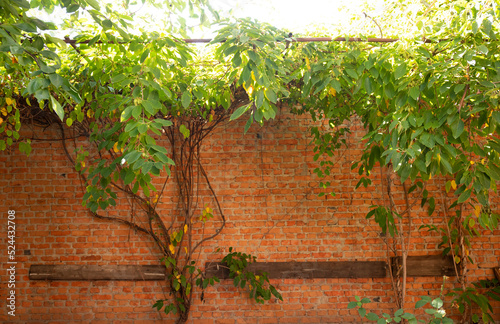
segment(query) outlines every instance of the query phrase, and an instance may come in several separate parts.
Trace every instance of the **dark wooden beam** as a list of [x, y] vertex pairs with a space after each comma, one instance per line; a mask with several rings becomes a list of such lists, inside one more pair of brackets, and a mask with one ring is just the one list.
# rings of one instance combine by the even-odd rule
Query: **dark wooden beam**
[[[382, 278], [387, 277], [386, 262], [382, 261], [346, 261], [314, 262], [256, 262], [249, 265], [248, 270], [258, 273], [267, 272], [270, 278], [279, 279], [298, 278], [302, 279], [325, 278]], [[29, 275], [30, 280], [165, 280], [166, 274], [164, 265], [31, 265]], [[407, 277], [435, 276], [455, 276], [453, 261], [450, 257], [438, 256], [409, 256], [407, 260]], [[221, 279], [229, 279], [229, 271], [222, 263], [206, 263], [207, 277], [215, 276]], [[392, 258], [393, 271], [397, 271], [402, 258]], [[499, 269], [495, 268], [495, 274], [499, 277]]]
[[[456, 276], [453, 261], [451, 256], [434, 255], [432, 256], [408, 256], [407, 261], [407, 277], [426, 277], [430, 276], [432, 277], [447, 276], [449, 277]], [[393, 267], [393, 272], [397, 273], [398, 269], [401, 265], [402, 261], [402, 257], [393, 257], [391, 260]]]
[[165, 266], [161, 265], [31, 265], [29, 275], [30, 280], [164, 280], [166, 276]]
[[[294, 278], [306, 279], [319, 278], [382, 278], [386, 277], [386, 263], [382, 261], [334, 261], [330, 262], [260, 262], [252, 263], [248, 266], [248, 270], [258, 273], [267, 271], [269, 278], [283, 279]], [[207, 277], [215, 276], [221, 279], [225, 279], [229, 278], [229, 270], [220, 263], [206, 263]]]

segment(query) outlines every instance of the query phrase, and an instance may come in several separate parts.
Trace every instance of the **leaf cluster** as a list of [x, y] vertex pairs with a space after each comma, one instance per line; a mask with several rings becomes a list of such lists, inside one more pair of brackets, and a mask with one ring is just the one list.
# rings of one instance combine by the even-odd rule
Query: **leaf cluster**
[[262, 304], [273, 296], [277, 299], [284, 301], [281, 295], [277, 290], [269, 281], [267, 272], [261, 272], [257, 274], [248, 270], [247, 268], [250, 263], [255, 262], [256, 257], [251, 255], [240, 252], [236, 252], [230, 247], [229, 252], [222, 261], [229, 269], [229, 277], [233, 279], [234, 286], [247, 290], [250, 298], [255, 300], [258, 303]]

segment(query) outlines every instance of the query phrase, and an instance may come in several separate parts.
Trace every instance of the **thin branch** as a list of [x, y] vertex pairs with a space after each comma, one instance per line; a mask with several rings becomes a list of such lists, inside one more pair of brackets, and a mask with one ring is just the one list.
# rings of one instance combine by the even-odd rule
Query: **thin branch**
[[370, 16], [364, 12], [363, 11], [364, 16], [368, 18], [374, 22], [379, 29], [380, 33], [380, 36], [382, 40], [383, 38], [383, 33], [382, 29], [375, 19]]
[[209, 188], [216, 202], [220, 215], [222, 219], [222, 223], [220, 227], [217, 229], [215, 233], [208, 237], [204, 238], [198, 242], [195, 246], [191, 251], [191, 254], [193, 254], [195, 250], [205, 242], [216, 237], [218, 235], [219, 235], [222, 230], [225, 226], [226, 222], [226, 220], [218, 199], [213, 188], [212, 187], [207, 175], [202, 165], [200, 163], [200, 169], [202, 172], [203, 177], [204, 177]]

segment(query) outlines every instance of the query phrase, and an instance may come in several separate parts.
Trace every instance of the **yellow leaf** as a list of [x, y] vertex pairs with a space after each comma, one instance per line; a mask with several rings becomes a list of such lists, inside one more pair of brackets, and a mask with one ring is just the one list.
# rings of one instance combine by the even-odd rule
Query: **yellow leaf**
[[253, 70], [252, 72], [251, 70], [251, 79], [252, 77], [253, 81], [256, 81], [255, 75]]
[[2, 107], [0, 111], [1, 111], [1, 113], [5, 116], [7, 116], [8, 113], [5, 107]]
[[171, 244], [170, 243], [169, 248], [170, 252], [173, 254], [175, 254], [175, 247]]
[[484, 166], [485, 161], [484, 157], [482, 160], [481, 158], [481, 164], [483, 164]]
[[457, 187], [457, 185], [454, 179], [453, 181], [452, 179], [451, 184], [452, 188], [455, 190]]
[[441, 157], [439, 153], [437, 155], [437, 160], [439, 164], [441, 160]]
[[307, 57], [305, 58], [307, 67], [310, 71], [310, 62], [308, 58]]
[[4, 120], [0, 117], [0, 126], [2, 124]]
[[261, 278], [259, 276], [255, 276], [256, 280], [259, 280]]
[[330, 95], [335, 96], [336, 96], [336, 90], [334, 88], [330, 88], [329, 91]]
[[186, 254], [188, 254], [188, 250], [186, 246], [185, 249]]
[[116, 142], [113, 147], [113, 151], [116, 153], [120, 152], [119, 151], [118, 146], [118, 142]]
[[7, 105], [11, 105], [15, 102], [10, 98], [6, 98], [6, 101]]
[[93, 111], [89, 109], [88, 111], [87, 109], [87, 116], [88, 118], [92, 118], [93, 116]]
[[480, 215], [481, 209], [481, 205], [476, 205], [475, 207], [475, 211], [476, 217], [479, 217]]
[[185, 235], [186, 234], [188, 229], [188, 225], [186, 224], [185, 223], [184, 230]]
[[81, 164], [83, 168], [84, 166], [85, 168], [85, 162], [83, 160]]
[[474, 161], [470, 161], [470, 163], [472, 166], [475, 162]]
[[455, 263], [458, 264], [460, 263], [460, 257], [456, 256], [455, 257]]
[[247, 90], [247, 92], [249, 96], [252, 95], [253, 91], [254, 90], [252, 86], [249, 86]]

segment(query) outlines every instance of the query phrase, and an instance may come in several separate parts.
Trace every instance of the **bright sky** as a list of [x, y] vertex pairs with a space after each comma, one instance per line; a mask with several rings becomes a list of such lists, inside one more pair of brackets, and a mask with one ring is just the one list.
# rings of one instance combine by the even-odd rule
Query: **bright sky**
[[302, 32], [309, 27], [325, 26], [326, 27], [346, 27], [354, 16], [363, 16], [363, 8], [367, 2], [371, 8], [370, 15], [376, 15], [383, 10], [383, 0], [282, 0], [211, 0], [213, 6], [226, 10], [233, 8], [233, 14], [237, 17], [250, 17], [267, 22], [277, 27], [287, 29], [293, 32]]
[[[258, 20], [289, 31], [295, 34], [300, 33], [304, 34], [308, 30], [333, 30], [340, 31], [344, 34], [355, 34], [360, 31], [360, 26], [352, 25], [352, 18], [363, 17], [363, 10], [373, 17], [382, 13], [384, 0], [258, 0], [210, 0], [210, 4], [219, 11], [222, 17], [228, 17], [230, 10], [232, 15], [238, 18], [250, 17]], [[56, 10], [50, 15], [36, 13], [35, 15], [44, 20], [53, 21], [57, 23], [62, 22], [61, 18], [64, 14], [64, 10]], [[212, 37], [211, 32], [205, 29], [204, 31], [197, 30], [190, 34], [190, 38]], [[138, 4], [139, 14], [150, 14], [155, 11], [149, 7]], [[158, 16], [150, 20], [160, 22], [162, 17]], [[105, 2], [109, 2], [119, 5], [113, 0], [99, 0]], [[154, 29], [154, 25], [148, 25], [146, 29]], [[361, 23], [372, 23], [362, 18]]]

